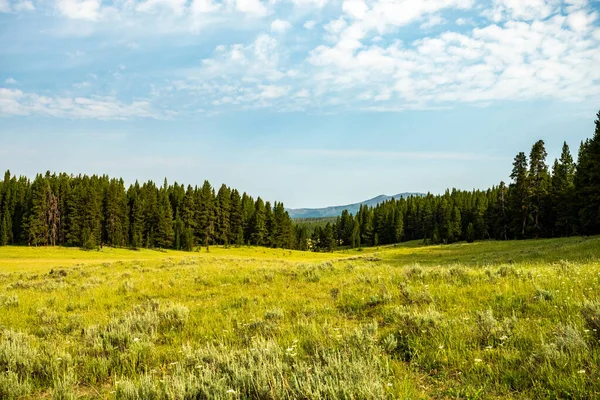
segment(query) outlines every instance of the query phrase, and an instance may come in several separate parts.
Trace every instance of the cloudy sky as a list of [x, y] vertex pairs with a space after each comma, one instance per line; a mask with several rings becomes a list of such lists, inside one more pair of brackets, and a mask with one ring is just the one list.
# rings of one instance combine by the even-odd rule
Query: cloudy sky
[[0, 169], [30, 176], [48, 170], [121, 176], [131, 183], [137, 178], [200, 184], [207, 178], [216, 186], [222, 183], [295, 207], [341, 204], [404, 191], [442, 192], [446, 187], [486, 188], [508, 178], [513, 157], [539, 139], [545, 139], [550, 158], [556, 157], [565, 139], [576, 153], [579, 141], [592, 135], [595, 114], [600, 108], [600, 2], [581, 0], [264, 0], [0, 0]]

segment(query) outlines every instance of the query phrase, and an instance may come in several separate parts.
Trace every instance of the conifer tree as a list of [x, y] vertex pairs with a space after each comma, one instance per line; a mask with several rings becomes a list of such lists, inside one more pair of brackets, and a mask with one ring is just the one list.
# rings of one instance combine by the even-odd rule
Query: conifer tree
[[231, 204], [231, 192], [229, 188], [223, 184], [220, 188], [216, 197], [217, 233], [218, 241], [220, 244], [229, 245], [231, 234], [230, 226]]
[[543, 140], [538, 140], [532, 147], [529, 159], [530, 163], [530, 167], [528, 180], [530, 197], [529, 206], [529, 210], [532, 216], [533, 230], [537, 239], [543, 230], [543, 216], [546, 209], [546, 200], [548, 193], [549, 176], [546, 162], [547, 153], [545, 149], [545, 145]]
[[215, 210], [213, 190], [209, 182], [205, 181], [199, 193], [199, 200], [197, 203], [198, 208], [197, 217], [198, 222], [197, 225], [200, 241], [207, 249], [212, 242], [214, 233], [215, 215]]
[[29, 214], [27, 220], [28, 241], [30, 244], [35, 246], [48, 244], [49, 229], [47, 223], [48, 202], [47, 197], [50, 190], [48, 182], [39, 174], [31, 185], [31, 197], [29, 209]]
[[255, 209], [252, 217], [251, 224], [251, 243], [254, 245], [262, 246], [266, 244], [267, 236], [266, 214], [265, 205], [262, 199], [258, 197], [255, 204]]
[[154, 242], [156, 247], [163, 248], [169, 248], [173, 244], [174, 236], [172, 208], [167, 195], [166, 187], [163, 187], [158, 194], [158, 200], [157, 219], [155, 231], [155, 237]]
[[575, 192], [574, 179], [576, 167], [570, 152], [569, 146], [564, 142], [560, 158], [554, 162], [552, 173], [550, 193], [551, 211], [551, 217], [554, 222], [554, 233], [559, 236], [571, 236], [575, 231], [576, 221], [573, 206]]
[[144, 209], [143, 200], [140, 195], [140, 187], [137, 181], [135, 185], [131, 186], [128, 191], [128, 198], [130, 214], [130, 247], [137, 248], [143, 247], [144, 216], [143, 211]]
[[528, 172], [528, 164], [526, 154], [520, 151], [514, 159], [512, 172], [510, 176], [513, 181], [510, 192], [511, 200], [511, 208], [513, 211], [513, 231], [517, 237], [521, 238], [525, 237], [525, 231], [527, 224], [529, 214], [528, 203], [529, 195]]
[[579, 154], [577, 168], [575, 176], [575, 184], [577, 199], [579, 206], [579, 211], [578, 215], [582, 233], [587, 234], [595, 234], [600, 233], [600, 112], [599, 110], [595, 124], [595, 131], [594, 136], [581, 144]]

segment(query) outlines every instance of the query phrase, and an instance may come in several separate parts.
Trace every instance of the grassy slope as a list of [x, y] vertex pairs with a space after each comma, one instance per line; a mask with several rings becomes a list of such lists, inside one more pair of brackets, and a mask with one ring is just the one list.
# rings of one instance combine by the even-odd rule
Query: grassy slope
[[[88, 253], [77, 249], [0, 247], [0, 398], [82, 397], [125, 399], [206, 394], [212, 398], [382, 398], [530, 398], [549, 397], [596, 398], [600, 396], [600, 353], [594, 321], [600, 326], [600, 238], [571, 238], [567, 239], [513, 242], [488, 242], [424, 247], [414, 242], [393, 246], [319, 254], [257, 248], [213, 248], [196, 253], [111, 249]], [[64, 269], [66, 277], [55, 274]]]

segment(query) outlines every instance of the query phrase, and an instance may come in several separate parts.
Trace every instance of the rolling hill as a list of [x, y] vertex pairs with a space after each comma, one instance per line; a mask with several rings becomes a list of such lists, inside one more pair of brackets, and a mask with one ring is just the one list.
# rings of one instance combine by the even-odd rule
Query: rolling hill
[[368, 200], [362, 202], [338, 206], [332, 206], [321, 208], [309, 208], [287, 209], [288, 212], [291, 218], [295, 219], [300, 218], [312, 218], [335, 217], [342, 214], [341, 213], [345, 210], [352, 214], [356, 214], [358, 211], [361, 205], [373, 206], [393, 198], [398, 199], [411, 196], [422, 196], [422, 193], [403, 192], [392, 196], [384, 195], [380, 195]]

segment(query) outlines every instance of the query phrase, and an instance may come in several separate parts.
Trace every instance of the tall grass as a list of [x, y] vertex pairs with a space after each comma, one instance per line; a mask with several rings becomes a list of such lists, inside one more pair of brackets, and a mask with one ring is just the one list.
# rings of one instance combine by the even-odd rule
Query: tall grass
[[[0, 247], [0, 399], [73, 398], [157, 399], [256, 399], [509, 398], [600, 398], [600, 238], [563, 240], [422, 247], [412, 243], [403, 246], [319, 255], [263, 249], [213, 249], [210, 254], [162, 253], [137, 259], [116, 256], [97, 263], [40, 267], [39, 256], [30, 271], [25, 251], [22, 270], [14, 272], [12, 261], [4, 273]], [[62, 260], [79, 256], [75, 249], [50, 249], [50, 253]]]

